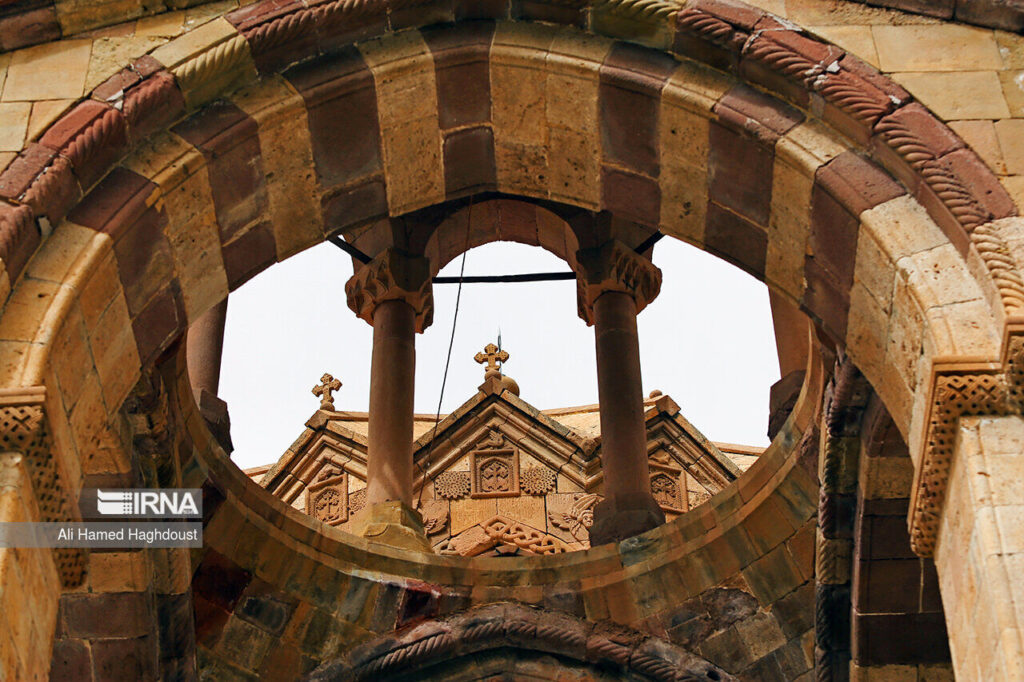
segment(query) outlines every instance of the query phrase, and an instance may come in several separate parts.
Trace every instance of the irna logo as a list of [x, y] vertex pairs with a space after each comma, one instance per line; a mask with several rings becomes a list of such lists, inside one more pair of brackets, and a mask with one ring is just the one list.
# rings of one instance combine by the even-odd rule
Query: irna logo
[[129, 490], [107, 491], [97, 489], [96, 494], [96, 502], [97, 512], [101, 515], [158, 517], [168, 517], [172, 516], [195, 517], [200, 516], [197, 498], [199, 491], [193, 490], [171, 490], [167, 491], [151, 490]]

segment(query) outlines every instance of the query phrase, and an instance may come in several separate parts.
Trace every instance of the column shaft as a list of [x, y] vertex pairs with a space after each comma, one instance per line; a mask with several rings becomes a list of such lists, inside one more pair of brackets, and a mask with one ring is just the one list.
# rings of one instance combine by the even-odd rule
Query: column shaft
[[204, 389], [214, 397], [218, 394], [227, 306], [227, 297], [202, 315], [189, 329], [187, 339], [187, 363], [191, 386], [197, 398]]
[[387, 300], [378, 305], [373, 316], [373, 339], [369, 417], [369, 445], [367, 461], [367, 505], [388, 501], [399, 501], [412, 506], [413, 464], [412, 458], [415, 362], [415, 312], [412, 306], [401, 300]]
[[625, 495], [650, 495], [649, 466], [646, 450], [647, 438], [644, 418], [638, 334], [636, 320], [636, 306], [633, 297], [624, 292], [609, 291], [599, 296], [593, 304], [597, 360], [597, 371], [602, 441], [602, 459], [606, 497], [619, 499]]

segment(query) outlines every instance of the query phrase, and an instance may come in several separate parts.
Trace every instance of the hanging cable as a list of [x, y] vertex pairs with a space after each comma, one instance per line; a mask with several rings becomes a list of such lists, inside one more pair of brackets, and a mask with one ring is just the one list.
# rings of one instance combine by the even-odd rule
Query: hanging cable
[[[473, 204], [472, 199], [468, 207], [466, 239], [465, 247], [462, 253], [454, 313], [446, 359], [433, 428], [427, 455], [423, 460], [429, 461], [432, 454], [439, 424], [440, 416], [453, 347], [460, 302], [466, 258], [469, 249], [470, 231]], [[420, 468], [423, 481], [420, 486], [418, 505], [422, 510], [422, 502], [423, 490], [425, 486], [426, 470], [422, 462]]]

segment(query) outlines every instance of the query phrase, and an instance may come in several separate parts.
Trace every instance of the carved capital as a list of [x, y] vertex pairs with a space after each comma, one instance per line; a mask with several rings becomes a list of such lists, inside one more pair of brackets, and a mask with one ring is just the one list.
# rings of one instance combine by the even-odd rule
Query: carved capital
[[589, 326], [593, 324], [593, 303], [603, 294], [610, 291], [626, 293], [633, 297], [638, 313], [659, 295], [661, 283], [661, 271], [648, 259], [640, 255], [617, 240], [610, 240], [600, 247], [577, 251], [577, 298], [579, 315]]
[[390, 247], [368, 263], [359, 267], [346, 284], [345, 288], [349, 307], [361, 318], [372, 324], [374, 311], [381, 302], [392, 300], [401, 300], [412, 306], [416, 314], [416, 332], [423, 332], [432, 322], [433, 306], [430, 268], [428, 258], [405, 255]]
[[[19, 453], [24, 459], [41, 517], [40, 522], [65, 522], [77, 520], [79, 516], [66, 478], [61, 474], [52, 445], [50, 430], [44, 407], [45, 387], [37, 387], [0, 390], [0, 451]], [[54, 550], [54, 558], [64, 588], [76, 587], [82, 583], [85, 573], [85, 554], [82, 549], [60, 548]]]

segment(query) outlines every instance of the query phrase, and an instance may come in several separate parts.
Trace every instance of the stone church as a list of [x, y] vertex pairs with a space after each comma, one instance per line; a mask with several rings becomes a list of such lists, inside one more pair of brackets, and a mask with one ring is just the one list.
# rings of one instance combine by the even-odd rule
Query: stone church
[[[510, 354], [491, 343], [475, 359], [488, 367], [478, 392], [450, 415], [413, 415], [414, 509], [419, 512], [430, 550], [440, 554], [468, 556], [506, 556], [561, 553], [590, 548], [589, 533], [596, 504], [603, 500], [599, 405], [539, 411], [520, 398], [519, 384], [498, 369]], [[247, 475], [280, 500], [329, 525], [351, 532], [358, 532], [357, 514], [366, 506], [368, 414], [335, 410], [332, 394], [341, 383], [326, 373], [313, 392], [321, 397], [321, 407], [311, 417], [292, 447], [274, 464], [245, 470]], [[651, 495], [669, 521], [701, 504], [734, 481], [755, 461], [760, 448], [712, 444], [687, 421], [672, 398], [655, 390], [643, 403]]]
[[[0, 547], [0, 680], [1024, 680], [1024, 122], [1024, 7], [1011, 0], [0, 0], [0, 521], [4, 532], [28, 522], [79, 523], [95, 488], [201, 489], [203, 544], [194, 548]], [[231, 460], [229, 407], [216, 395], [228, 294], [270, 266], [327, 240], [352, 255], [347, 307], [373, 328], [369, 412], [349, 413], [331, 375], [316, 386], [321, 403], [292, 448], [266, 471], [243, 473]], [[477, 394], [443, 420], [414, 414], [415, 338], [432, 323], [432, 279], [464, 251], [497, 240], [538, 246], [561, 258], [577, 283], [579, 315], [594, 328], [598, 406], [540, 411], [503, 371], [502, 349], [483, 349], [484, 379]], [[782, 380], [772, 388], [770, 444], [762, 453], [733, 450], [705, 440], [668, 397], [642, 395], [636, 319], [660, 292], [657, 241], [684, 240], [739, 267], [769, 287]]]

